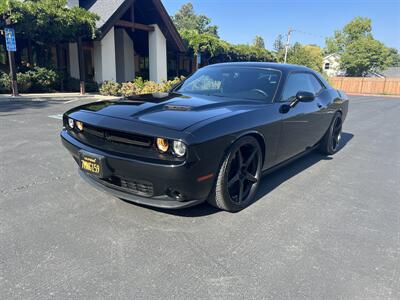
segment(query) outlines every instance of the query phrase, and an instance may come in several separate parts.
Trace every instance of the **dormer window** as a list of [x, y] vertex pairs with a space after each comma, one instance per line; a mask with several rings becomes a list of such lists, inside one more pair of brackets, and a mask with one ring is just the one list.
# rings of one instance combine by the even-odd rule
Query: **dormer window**
[[325, 70], [329, 70], [330, 68], [330, 63], [325, 63], [324, 68]]

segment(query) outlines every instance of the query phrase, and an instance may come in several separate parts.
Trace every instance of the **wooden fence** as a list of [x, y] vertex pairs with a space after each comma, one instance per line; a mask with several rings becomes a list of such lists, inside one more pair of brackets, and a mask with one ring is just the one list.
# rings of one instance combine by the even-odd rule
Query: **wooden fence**
[[348, 93], [374, 94], [400, 95], [400, 78], [384, 78], [344, 77], [332, 77], [328, 79], [332, 85], [337, 89], [343, 90]]

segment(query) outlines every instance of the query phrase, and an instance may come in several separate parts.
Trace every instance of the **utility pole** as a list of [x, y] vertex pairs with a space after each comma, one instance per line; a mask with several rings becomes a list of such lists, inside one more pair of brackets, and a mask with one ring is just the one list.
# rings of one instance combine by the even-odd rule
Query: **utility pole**
[[287, 63], [287, 59], [288, 51], [289, 48], [291, 35], [294, 30], [291, 28], [289, 28], [287, 36], [287, 39], [285, 47], [285, 52], [284, 63]]

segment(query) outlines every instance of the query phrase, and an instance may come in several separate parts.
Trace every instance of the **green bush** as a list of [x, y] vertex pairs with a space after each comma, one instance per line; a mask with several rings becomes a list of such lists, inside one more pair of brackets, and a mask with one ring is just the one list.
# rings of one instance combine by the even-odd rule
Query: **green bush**
[[[17, 73], [17, 78], [18, 88], [19, 92], [23, 93], [32, 92], [49, 92], [54, 91], [59, 88], [60, 81], [60, 77], [56, 71], [49, 69], [36, 67], [32, 69], [25, 72], [21, 72]], [[9, 74], [3, 73], [0, 76], [0, 93], [7, 93], [11, 92], [11, 79]]]
[[120, 96], [121, 94], [121, 90], [120, 92], [121, 86], [122, 85], [113, 81], [106, 81], [102, 83], [99, 90], [102, 95], [109, 96]]
[[[31, 88], [33, 83], [29, 73], [17, 73], [17, 75], [18, 91], [21, 93], [25, 93], [29, 92]], [[9, 84], [11, 90], [11, 78]]]
[[121, 95], [125, 97], [133, 96], [133, 95], [137, 94], [137, 87], [134, 82], [125, 82], [127, 83], [122, 83], [120, 90]]
[[[19, 92], [24, 93], [29, 91], [32, 85], [31, 79], [28, 73], [17, 73], [17, 77], [18, 87]], [[0, 92], [3, 93], [10, 93], [11, 91], [11, 77], [8, 75], [10, 74], [2, 73], [0, 77]]]
[[1, 73], [0, 76], [0, 93], [10, 93], [11, 89], [10, 83], [10, 79], [9, 75], [5, 73]]
[[166, 81], [160, 84], [152, 81], [146, 81], [139, 77], [133, 81], [120, 84], [113, 81], [107, 81], [102, 84], [100, 88], [100, 94], [108, 96], [121, 96], [127, 97], [135, 95], [147, 94], [159, 92], [167, 92], [174, 86], [183, 80], [184, 80], [184, 77], [176, 78], [174, 80]]
[[[30, 76], [31, 86], [28, 90], [32, 92], [52, 92], [59, 89], [60, 83], [60, 76], [55, 70], [39, 67], [34, 67], [33, 69], [23, 74], [27, 76], [26, 81]], [[18, 81], [19, 85], [21, 83]]]

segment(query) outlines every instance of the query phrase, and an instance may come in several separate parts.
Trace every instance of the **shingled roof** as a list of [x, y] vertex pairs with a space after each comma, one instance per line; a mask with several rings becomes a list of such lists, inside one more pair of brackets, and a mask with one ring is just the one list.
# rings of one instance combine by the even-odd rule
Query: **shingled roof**
[[91, 0], [87, 1], [81, 1], [81, 6], [86, 9], [96, 14], [101, 18], [97, 21], [96, 25], [100, 30], [120, 8], [124, 4], [126, 9], [135, 2], [131, 0]]
[[[96, 24], [97, 28], [99, 29], [101, 34], [100, 39], [104, 36], [125, 13], [133, 4], [136, 1], [132, 0], [81, 0], [80, 2], [82, 7], [96, 14], [100, 17]], [[179, 51], [184, 52], [185, 48], [183, 42], [172, 21], [160, 0], [145, 0], [145, 5], [150, 7], [159, 14], [162, 24], [159, 24], [165, 36], [171, 40]]]

